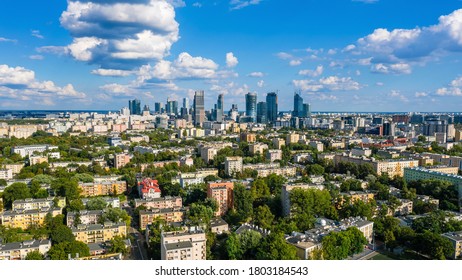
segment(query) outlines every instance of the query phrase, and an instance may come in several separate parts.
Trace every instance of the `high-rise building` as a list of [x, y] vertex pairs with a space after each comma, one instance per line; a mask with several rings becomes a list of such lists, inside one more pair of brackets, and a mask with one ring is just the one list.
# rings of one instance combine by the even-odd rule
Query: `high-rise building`
[[228, 111], [228, 115], [232, 120], [236, 121], [239, 114], [238, 109], [238, 108], [237, 104], [232, 104], [232, 106], [229, 112]]
[[182, 108], [190, 109], [189, 108], [189, 99], [187, 98], [183, 98], [183, 107]]
[[386, 136], [394, 136], [395, 132], [395, 127], [394, 123], [390, 122], [385, 122], [383, 125], [383, 135]]
[[276, 93], [274, 92], [270, 92], [272, 93], [268, 93], [266, 97], [267, 113], [267, 120], [269, 123], [273, 123], [277, 120], [278, 112], [278, 97]]
[[246, 103], [246, 116], [249, 117], [251, 122], [256, 122], [257, 110], [257, 94], [255, 93], [250, 93], [249, 91], [249, 93], [245, 95]]
[[310, 118], [311, 118], [311, 105], [308, 103], [304, 103], [303, 106], [303, 117]]
[[133, 115], [141, 115], [141, 104], [140, 100], [136, 99], [132, 100], [129, 100], [129, 106], [130, 114]]
[[263, 102], [258, 102], [257, 107], [257, 122], [260, 123], [266, 123], [267, 121], [267, 106], [266, 102], [265, 102], [261, 101]]
[[219, 94], [216, 106], [215, 115], [215, 119], [217, 122], [221, 122], [223, 121], [224, 107], [224, 96], [223, 94]]
[[120, 112], [121, 115], [128, 116], [130, 115], [130, 109], [127, 107], [123, 107]]
[[178, 113], [178, 101], [167, 99], [166, 109], [166, 113], [168, 114], [177, 115]]
[[198, 126], [202, 126], [202, 125], [205, 120], [205, 115], [204, 96], [204, 92], [205, 91], [201, 90], [195, 92], [194, 101], [193, 108], [194, 106], [194, 125]]
[[304, 117], [303, 112], [304, 111], [303, 108], [304, 108], [303, 99], [300, 95], [299, 93], [295, 93], [294, 98], [294, 107], [292, 115], [292, 117]]
[[163, 103], [161, 102], [156, 102], [154, 106], [154, 112], [158, 114], [164, 113], [163, 112]]

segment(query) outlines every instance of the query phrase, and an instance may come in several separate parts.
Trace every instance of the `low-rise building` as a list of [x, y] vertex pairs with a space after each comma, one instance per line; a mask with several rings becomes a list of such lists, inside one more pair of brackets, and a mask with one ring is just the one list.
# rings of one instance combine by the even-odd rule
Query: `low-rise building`
[[364, 219], [359, 217], [353, 217], [337, 222], [326, 219], [319, 219], [314, 229], [309, 230], [302, 233], [294, 232], [290, 235], [285, 237], [287, 242], [296, 248], [298, 257], [303, 260], [307, 260], [311, 258], [314, 250], [322, 248], [322, 241], [323, 237], [328, 235], [331, 231], [340, 231], [348, 229], [350, 227], [356, 227], [360, 231], [361, 231], [369, 244], [373, 243], [373, 222]]
[[211, 232], [218, 234], [221, 234], [229, 231], [229, 227], [227, 223], [221, 217], [217, 217], [210, 220], [210, 228]]
[[140, 211], [139, 216], [139, 224], [141, 229], [145, 229], [147, 226], [152, 224], [154, 220], [161, 219], [169, 223], [178, 222], [183, 221], [186, 209], [179, 207], [174, 208], [154, 209], [144, 210]]
[[62, 213], [62, 208], [43, 208], [36, 210], [24, 210], [6, 211], [0, 214], [1, 221], [3, 226], [17, 228], [26, 229], [31, 226], [40, 226], [44, 224], [45, 218], [47, 214], [51, 214], [54, 217]]
[[272, 150], [267, 150], [266, 156], [267, 157], [265, 158], [271, 162], [273, 162], [277, 160], [282, 160], [282, 150], [274, 149], [270, 149]]
[[138, 192], [141, 198], [143, 199], [147, 199], [160, 198], [161, 196], [161, 191], [158, 184], [158, 181], [150, 178], [144, 178], [142, 181], [138, 182], [137, 189], [138, 187]]
[[27, 255], [32, 252], [36, 251], [40, 253], [45, 256], [46, 256], [51, 247], [51, 240], [31, 240], [29, 241], [6, 243], [4, 244], [0, 242], [0, 260], [25, 260]]
[[462, 231], [457, 231], [459, 232], [450, 232], [442, 234], [443, 237], [449, 239], [454, 249], [454, 253], [452, 257], [454, 259], [460, 258], [462, 255]]
[[92, 243], [105, 242], [109, 241], [117, 236], [125, 237], [127, 234], [127, 227], [125, 223], [121, 222], [122, 223], [109, 223], [99, 224], [77, 225], [76, 227], [72, 227], [71, 229], [76, 241], [80, 241], [86, 244]]
[[19, 200], [15, 200], [12, 204], [12, 210], [14, 211], [37, 210], [45, 208], [51, 208], [55, 206], [57, 207], [64, 208], [66, 205], [66, 200], [65, 198], [55, 197], [49, 197], [47, 198], [43, 198], [35, 199], [31, 198]]
[[249, 144], [249, 151], [251, 155], [255, 155], [259, 153], [259, 154], [263, 154], [264, 150], [266, 150], [268, 149], [268, 145], [267, 144], [259, 143]]
[[206, 260], [206, 236], [204, 231], [200, 229], [191, 230], [179, 232], [163, 232], [161, 236], [161, 260]]
[[135, 208], [142, 206], [146, 207], [148, 209], [156, 209], [175, 208], [182, 207], [182, 198], [178, 196], [174, 197], [168, 196], [164, 197], [148, 199], [135, 199]]
[[0, 169], [0, 179], [6, 180], [10, 180], [13, 179], [13, 173], [11, 169]]
[[66, 218], [66, 223], [68, 227], [71, 227], [75, 225], [82, 225], [97, 224], [99, 223], [101, 218], [105, 212], [104, 210], [82, 210], [78, 212], [68, 212]]
[[86, 197], [97, 196], [120, 195], [127, 191], [127, 185], [125, 181], [108, 181], [98, 182], [94, 182], [88, 183], [79, 182], [79, 187], [82, 191], [80, 195]]

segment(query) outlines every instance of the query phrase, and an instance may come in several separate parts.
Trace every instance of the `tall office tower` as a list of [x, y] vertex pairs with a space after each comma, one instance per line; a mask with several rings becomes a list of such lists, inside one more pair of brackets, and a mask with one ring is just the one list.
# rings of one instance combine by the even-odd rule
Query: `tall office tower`
[[246, 105], [246, 116], [249, 117], [251, 122], [256, 122], [257, 108], [257, 94], [255, 93], [250, 93], [249, 91], [249, 93], [245, 95]]
[[385, 122], [383, 125], [383, 135], [386, 136], [394, 136], [395, 132], [395, 126], [393, 122]]
[[266, 102], [265, 102], [261, 101], [263, 102], [258, 102], [257, 107], [257, 122], [260, 123], [266, 123], [267, 121], [267, 106]]
[[132, 100], [129, 100], [129, 106], [130, 114], [133, 115], [141, 115], [141, 104], [140, 100], [136, 99]]
[[414, 114], [411, 116], [410, 123], [413, 124], [419, 124], [423, 123], [424, 119], [424, 116], [421, 114]]
[[154, 112], [158, 114], [164, 113], [163, 112], [163, 103], [161, 102], [156, 102], [154, 106]]
[[167, 99], [166, 110], [166, 112], [167, 114], [176, 115], [178, 114], [178, 101]]
[[183, 107], [182, 108], [190, 109], [189, 108], [189, 99], [187, 98], [183, 98]]
[[193, 104], [194, 110], [194, 125], [198, 126], [202, 126], [202, 125], [205, 120], [205, 115], [204, 96], [204, 92], [205, 91], [201, 90], [195, 92], [194, 100]]
[[276, 93], [274, 92], [270, 92], [272, 93], [268, 93], [266, 97], [267, 113], [267, 122], [272, 123], [273, 123], [277, 120], [278, 112], [278, 97]]
[[304, 103], [303, 106], [303, 112], [302, 117], [309, 118], [311, 118], [311, 105], [308, 103]]
[[292, 115], [292, 117], [303, 117], [303, 99], [300, 95], [299, 93], [295, 93], [294, 98], [294, 107]]
[[148, 113], [150, 110], [150, 109], [149, 105], [145, 104], [147, 105], [144, 105], [143, 110], [143, 112], [147, 111]]
[[224, 96], [223, 94], [219, 94], [216, 106], [215, 115], [215, 121], [219, 122], [223, 122], [224, 106]]

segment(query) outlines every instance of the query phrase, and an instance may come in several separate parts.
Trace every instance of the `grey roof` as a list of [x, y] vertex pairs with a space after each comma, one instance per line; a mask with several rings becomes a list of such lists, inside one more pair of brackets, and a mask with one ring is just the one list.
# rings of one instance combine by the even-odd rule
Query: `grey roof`
[[219, 217], [211, 219], [210, 223], [211, 227], [219, 226], [228, 225], [221, 217]]
[[4, 251], [17, 250], [24, 248], [39, 248], [40, 245], [47, 245], [51, 246], [51, 241], [49, 240], [28, 240], [30, 241], [18, 242], [8, 243], [4, 244], [0, 244], [0, 251]]
[[0, 216], [13, 216], [21, 214], [26, 214], [45, 213], [50, 213], [54, 211], [62, 211], [62, 208], [56, 207], [52, 207], [54, 208], [46, 208], [27, 210], [16, 210], [6, 211]]
[[182, 241], [184, 242], [169, 243], [165, 244], [165, 248], [168, 250], [182, 249], [191, 248], [193, 247], [193, 245], [191, 241]]

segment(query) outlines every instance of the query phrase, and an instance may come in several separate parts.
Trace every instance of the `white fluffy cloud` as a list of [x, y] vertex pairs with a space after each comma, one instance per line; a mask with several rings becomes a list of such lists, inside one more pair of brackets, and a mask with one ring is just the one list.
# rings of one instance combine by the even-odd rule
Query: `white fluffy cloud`
[[319, 92], [340, 91], [354, 91], [358, 90], [362, 87], [359, 83], [355, 81], [350, 77], [344, 77], [331, 76], [323, 78], [317, 80], [293, 80], [293, 84], [295, 87], [307, 92]]
[[378, 63], [380, 64], [374, 64], [371, 69], [372, 73], [392, 74], [409, 74], [413, 71], [410, 65], [406, 63], [386, 64]]
[[324, 71], [324, 67], [322, 65], [318, 65], [315, 70], [308, 70], [310, 69], [305, 70], [301, 70], [299, 71], [299, 75], [314, 77], [318, 77], [318, 76], [322, 75], [323, 71]]
[[215, 77], [218, 65], [212, 60], [201, 57], [192, 57], [189, 53], [183, 52], [172, 62], [163, 60], [159, 62], [154, 66], [146, 66], [142, 67], [139, 76], [143, 77], [143, 80], [155, 79], [162, 80], [189, 79], [206, 79]]
[[257, 86], [260, 88], [264, 87], [265, 83], [264, 80], [261, 80], [257, 82]]
[[[10, 67], [7, 65], [0, 65], [0, 96], [3, 99], [8, 99], [32, 102], [37, 104], [54, 105], [53, 99], [59, 98], [60, 99], [82, 99], [86, 98], [86, 94], [76, 91], [72, 85], [68, 84], [62, 87], [57, 86], [51, 81], [38, 81], [35, 77], [35, 72], [31, 70], [21, 67]], [[22, 107], [28, 104], [21, 103]]]
[[255, 78], [261, 78], [265, 76], [266, 75], [262, 72], [253, 72], [247, 75], [250, 77]]
[[[389, 30], [382, 28], [378, 28], [372, 33], [358, 40], [356, 44], [348, 46], [349, 50], [354, 47], [357, 54], [363, 55], [371, 58], [371, 63], [376, 65], [371, 70], [381, 73], [391, 74], [402, 73], [406, 74], [411, 72], [410, 65], [414, 63], [420, 63], [437, 58], [451, 52], [462, 52], [462, 8], [447, 15], [441, 16], [438, 23], [435, 25], [410, 29], [399, 29]], [[401, 69], [393, 69], [393, 67], [405, 67]]]
[[238, 60], [234, 55], [232, 52], [230, 52], [226, 54], [226, 64], [228, 68], [232, 68], [236, 66], [238, 64]]
[[289, 64], [291, 66], [297, 66], [301, 64], [303, 62], [299, 59], [294, 59], [290, 61]]
[[69, 0], [67, 10], [63, 12], [60, 19], [61, 25], [69, 31], [73, 37], [73, 41], [70, 45], [60, 48], [41, 47], [41, 51], [59, 51], [70, 55], [77, 60], [99, 65], [103, 68], [117, 69], [128, 68], [134, 68], [152, 60], [161, 60], [168, 55], [171, 47], [179, 38], [179, 25], [176, 21], [174, 6], [184, 6], [184, 2], [176, 0], [141, 0], [131, 1], [123, 0], [109, 1], [105, 0], [79, 1]]
[[442, 96], [462, 96], [462, 77], [458, 77], [452, 81], [451, 82], [448, 87], [445, 87], [437, 89], [436, 94]]
[[401, 93], [401, 92], [396, 90], [392, 90], [388, 95], [390, 97], [394, 99], [398, 99], [402, 102], [407, 102], [405, 103], [409, 102], [409, 99], [405, 96], [402, 94]]

